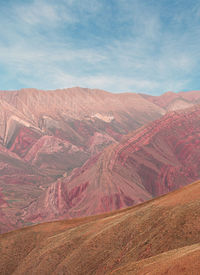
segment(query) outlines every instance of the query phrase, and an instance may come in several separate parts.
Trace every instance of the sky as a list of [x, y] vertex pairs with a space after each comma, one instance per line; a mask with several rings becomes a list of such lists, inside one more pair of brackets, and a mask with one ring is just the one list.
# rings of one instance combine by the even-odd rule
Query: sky
[[61, 0], [57, 1], [47, 0], [0, 0], [0, 90], [14, 90], [24, 88], [50, 89], [65, 88], [76, 86], [102, 89], [116, 93], [123, 92], [134, 92], [158, 95], [168, 91], [175, 91], [200, 90], [200, 0], [74, 0]]

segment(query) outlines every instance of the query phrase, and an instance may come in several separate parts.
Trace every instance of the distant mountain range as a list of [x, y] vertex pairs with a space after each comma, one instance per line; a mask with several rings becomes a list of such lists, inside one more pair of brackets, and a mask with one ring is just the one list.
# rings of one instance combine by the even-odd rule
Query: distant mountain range
[[[114, 94], [99, 90], [94, 90], [79, 88], [72, 88], [47, 92], [34, 89], [25, 89], [18, 91], [0, 91], [0, 233], [40, 221], [89, 215], [117, 209], [139, 203], [187, 184], [199, 178], [199, 135], [200, 131], [199, 114], [200, 91], [176, 93], [169, 92], [159, 97], [130, 93]], [[185, 111], [175, 111], [183, 108]]]

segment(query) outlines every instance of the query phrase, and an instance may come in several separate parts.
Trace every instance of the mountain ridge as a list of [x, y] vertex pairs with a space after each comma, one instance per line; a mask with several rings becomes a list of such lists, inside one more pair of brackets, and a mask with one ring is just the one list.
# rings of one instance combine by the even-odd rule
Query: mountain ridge
[[121, 142], [110, 146], [101, 153], [88, 161], [80, 168], [75, 169], [71, 174], [59, 179], [49, 187], [39, 200], [32, 203], [24, 213], [24, 218], [30, 221], [38, 222], [41, 220], [52, 220], [62, 218], [68, 218], [91, 215], [126, 207], [136, 204], [176, 189], [200, 178], [199, 170], [200, 160], [200, 150], [198, 150], [200, 143], [200, 108], [197, 106], [186, 110], [173, 112], [166, 115], [162, 118], [151, 123], [137, 130], [133, 133], [123, 138]]
[[[7, 203], [0, 207], [4, 221], [0, 227], [1, 233], [6, 231], [6, 220], [9, 224], [8, 230], [27, 225], [33, 221], [25, 221], [28, 214], [26, 208], [39, 198], [45, 197], [45, 190], [54, 190], [51, 194], [53, 200], [53, 194], [58, 191], [63, 207], [63, 211], [74, 206], [89, 187], [88, 180], [84, 173], [83, 182], [69, 190], [64, 188], [63, 177], [74, 175], [80, 171], [79, 167], [85, 164], [85, 170], [88, 163], [92, 164], [102, 151], [108, 146], [123, 142], [123, 137], [129, 133], [163, 116], [168, 111], [140, 95], [131, 93], [119, 94], [113, 94], [106, 91], [76, 88], [62, 90], [42, 91], [35, 89], [25, 89], [18, 91], [0, 91], [0, 179], [1, 199]], [[96, 188], [91, 190], [96, 194], [99, 189], [102, 197], [106, 190], [106, 195], [98, 205], [94, 203], [94, 211], [103, 212], [141, 202], [152, 197], [149, 191], [144, 188], [139, 177], [135, 174], [135, 182], [139, 181], [139, 186], [135, 185], [136, 193], [130, 185], [130, 172], [126, 178], [115, 171], [107, 173], [106, 160], [107, 156], [104, 156], [105, 164], [92, 172], [92, 179], [96, 171], [99, 176], [99, 184], [103, 178], [105, 182], [112, 178], [112, 174], [116, 173], [116, 184], [112, 185], [112, 194], [108, 193], [110, 187], [103, 183], [101, 188], [97, 183]], [[199, 96], [198, 92], [187, 92], [187, 97], [194, 105]], [[83, 207], [69, 216], [91, 214], [89, 210], [85, 211]], [[173, 179], [174, 169], [166, 173]], [[120, 181], [124, 182], [124, 187], [119, 190]], [[57, 191], [55, 182], [61, 180]], [[54, 205], [53, 208], [59, 217], [59, 212]], [[138, 199], [136, 195], [138, 191], [140, 195]], [[163, 172], [163, 177], [167, 176]], [[192, 176], [193, 180], [197, 178]], [[91, 161], [87, 162], [91, 157]], [[81, 213], [77, 212], [81, 209]]]

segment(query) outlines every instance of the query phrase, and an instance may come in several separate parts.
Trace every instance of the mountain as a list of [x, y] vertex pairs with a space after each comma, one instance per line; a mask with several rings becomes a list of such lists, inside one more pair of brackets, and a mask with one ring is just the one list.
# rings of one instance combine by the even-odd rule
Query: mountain
[[192, 181], [200, 179], [200, 106], [198, 105], [188, 109], [172, 112], [167, 114], [160, 119], [153, 122], [137, 130], [125, 137], [118, 144], [114, 144], [105, 149], [102, 153], [97, 155], [89, 160], [80, 168], [75, 169], [72, 173], [59, 179], [55, 182], [35, 201], [26, 208], [23, 215], [23, 219], [27, 222], [36, 222], [92, 215], [106, 212], [134, 205], [177, 189], [188, 184]]
[[100, 152], [110, 144], [114, 144], [121, 140], [124, 135], [157, 118], [161, 117], [166, 110], [145, 99], [140, 95], [132, 93], [118, 94], [114, 94], [99, 90], [94, 90], [79, 88], [70, 88], [61, 90], [49, 91], [45, 91], [33, 89], [24, 89], [17, 91], [0, 91], [0, 202], [0, 233], [10, 229], [20, 227], [28, 224], [22, 218], [22, 214], [25, 208], [26, 208], [41, 195], [48, 186], [64, 175], [68, 175], [74, 168], [81, 167], [89, 158], [94, 156]]
[[198, 274], [200, 269], [200, 228], [199, 224], [200, 216], [200, 182], [196, 182], [171, 193], [136, 206], [122, 210], [96, 216], [57, 222], [46, 223], [22, 229], [0, 235], [0, 274], [67, 274], [71, 275], [94, 274], [134, 274], [138, 275], [151, 274], [159, 275], [164, 274]]
[[[136, 204], [184, 185], [190, 181], [198, 179], [198, 160], [195, 169], [193, 160], [184, 163], [176, 159], [176, 153], [172, 156], [164, 141], [163, 154], [169, 154], [167, 161], [158, 159], [158, 169], [153, 159], [153, 168], [148, 163], [152, 161], [147, 159], [143, 162], [143, 152], [138, 152], [139, 156], [134, 160], [138, 167], [133, 169], [131, 165], [126, 169], [119, 161], [110, 170], [114, 157], [113, 150], [117, 150], [123, 143], [124, 136], [131, 132], [132, 138], [137, 132], [132, 132], [144, 125], [148, 132], [148, 123], [162, 117], [173, 105], [173, 109], [191, 106], [199, 102], [200, 93], [197, 91], [177, 93], [167, 93], [159, 97], [154, 97], [131, 93], [113, 94], [105, 91], [88, 89], [76, 87], [68, 89], [47, 91], [32, 89], [24, 89], [17, 91], [0, 91], [0, 233], [31, 224], [39, 221], [75, 217], [100, 213]], [[152, 152], [153, 158], [162, 150], [157, 148], [158, 152]], [[145, 151], [145, 158], [152, 153]], [[198, 137], [194, 137], [198, 149]], [[192, 145], [186, 149], [195, 151]], [[102, 154], [101, 153], [107, 146], [109, 149]], [[151, 182], [144, 181], [150, 176]], [[177, 100], [182, 100], [182, 104], [177, 104]], [[182, 141], [194, 144], [192, 140], [186, 141]], [[157, 173], [160, 166], [162, 173]], [[164, 177], [167, 183], [161, 182]], [[155, 188], [153, 183], [156, 179]], [[167, 171], [165, 176], [165, 167]]]
[[[112, 94], [104, 91], [79, 88], [72, 88], [70, 89], [51, 91], [43, 91], [32, 89], [25, 89], [18, 91], [0, 91], [0, 103], [1, 107], [0, 116], [1, 120], [0, 129], [0, 138], [1, 144], [25, 160], [43, 170], [48, 170], [59, 176], [65, 172], [83, 164], [89, 156], [97, 153], [109, 144], [117, 141], [131, 130], [135, 129], [161, 116], [165, 110], [149, 102], [139, 95], [135, 94]], [[71, 163], [67, 167], [63, 167], [63, 162], [68, 162], [70, 158]], [[45, 160], [48, 159], [48, 166]]]
[[186, 92], [181, 92], [177, 93], [173, 92], [167, 92], [163, 94], [160, 96], [154, 96], [142, 94], [140, 95], [147, 100], [164, 109], [167, 111], [172, 111], [187, 108], [191, 107], [196, 104], [200, 104], [200, 91], [190, 91]]

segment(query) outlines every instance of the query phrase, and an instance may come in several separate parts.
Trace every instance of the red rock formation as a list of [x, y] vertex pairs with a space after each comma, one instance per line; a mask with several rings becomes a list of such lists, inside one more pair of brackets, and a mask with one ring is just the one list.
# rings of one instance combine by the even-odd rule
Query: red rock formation
[[[149, 192], [150, 183], [148, 192], [141, 184], [133, 189], [130, 185], [131, 179], [124, 179], [117, 172], [115, 182], [109, 185], [105, 184], [113, 176], [114, 170], [108, 170], [112, 162], [110, 157], [111, 151], [100, 157], [102, 164], [96, 168], [92, 168], [99, 155], [95, 156], [110, 144], [115, 144], [122, 139], [124, 135], [155, 119], [160, 118], [166, 111], [166, 107], [153, 102], [141, 95], [131, 93], [119, 94], [113, 94], [103, 91], [77, 88], [52, 91], [44, 91], [33, 89], [25, 89], [18, 91], [0, 91], [0, 186], [8, 207], [2, 208], [2, 216], [14, 226], [19, 227], [24, 225], [21, 216], [24, 209], [41, 196], [46, 197], [43, 193], [50, 184], [60, 178], [61, 190], [59, 194], [59, 209], [53, 205], [52, 218], [55, 213], [59, 216], [61, 211], [63, 215], [76, 216], [106, 211], [140, 202], [152, 196]], [[70, 183], [69, 188], [65, 188], [66, 177], [71, 174], [73, 178], [81, 173], [82, 177], [79, 183]], [[193, 103], [198, 100], [198, 95], [195, 91], [184, 95], [185, 101]], [[84, 168], [72, 170], [84, 164], [92, 155], [92, 159], [85, 164]], [[90, 204], [92, 197], [97, 198], [98, 203]], [[147, 177], [155, 172], [146, 168]], [[174, 178], [174, 170], [170, 169], [169, 177]], [[188, 175], [194, 173], [194, 169], [186, 171]], [[137, 181], [141, 173], [137, 171], [135, 176]], [[84, 197], [89, 189], [92, 195]], [[85, 174], [91, 165], [92, 172]], [[51, 194], [53, 203], [55, 197], [53, 191]], [[80, 206], [75, 210], [75, 205], [79, 202]], [[119, 188], [120, 182], [124, 182], [123, 187]], [[190, 147], [184, 151], [186, 155]], [[95, 185], [90, 184], [95, 180]], [[165, 174], [165, 168], [163, 168], [163, 174]], [[49, 204], [48, 198], [45, 204]], [[62, 210], [61, 204], [65, 205]], [[122, 173], [124, 170], [119, 167]], [[64, 179], [61, 178], [64, 174]]]
[[12, 144], [7, 146], [10, 150], [11, 152], [15, 152], [18, 156], [23, 157], [26, 155], [26, 154], [37, 140], [38, 140], [41, 135], [41, 134], [35, 131], [34, 130], [24, 126], [18, 128], [15, 134], [15, 140], [13, 136], [12, 139], [14, 139]]
[[[7, 224], [17, 227], [24, 226], [21, 216], [23, 210], [33, 201], [38, 198], [49, 185], [54, 182], [63, 175], [67, 175], [72, 170], [80, 166], [93, 155], [97, 154], [110, 144], [115, 143], [121, 139], [123, 135], [162, 115], [163, 109], [146, 100], [142, 96], [135, 94], [113, 94], [103, 91], [77, 88], [52, 91], [44, 91], [33, 89], [25, 89], [18, 91], [0, 91], [0, 185], [7, 207], [0, 206], [1, 212], [0, 222], [6, 226], [0, 226], [0, 232], [5, 230]], [[76, 194], [84, 191], [80, 187], [71, 193]], [[69, 195], [70, 201], [74, 200], [75, 195]]]
[[[42, 91], [34, 89], [25, 89], [18, 91], [0, 91], [0, 103], [2, 108], [0, 115], [1, 122], [0, 127], [0, 139], [5, 146], [21, 157], [27, 159], [26, 155], [32, 147], [43, 135], [48, 136], [54, 136], [60, 139], [78, 147], [80, 151], [84, 151], [88, 158], [91, 153], [93, 154], [99, 152], [110, 143], [120, 139], [123, 135], [156, 118], [160, 117], [163, 113], [163, 109], [145, 100], [142, 96], [135, 94], [113, 94], [103, 91], [78, 88], [73, 88], [64, 90], [48, 91]], [[79, 165], [76, 165], [69, 168], [71, 169]]]
[[200, 178], [200, 107], [198, 106], [184, 111], [178, 111], [170, 113], [148, 125], [139, 129], [122, 140], [119, 144], [110, 146], [101, 154], [91, 159], [82, 167], [73, 171], [69, 176], [60, 179], [49, 187], [39, 200], [35, 202], [29, 207], [25, 213], [24, 219], [34, 222], [64, 218], [84, 216], [113, 210], [139, 203], [151, 198], [167, 193]]
[[4, 232], [5, 230], [17, 228], [19, 226], [20, 215], [22, 214], [22, 210], [32, 201], [40, 196], [43, 190], [47, 188], [51, 182], [55, 181], [55, 177], [52, 177], [47, 174], [41, 173], [37, 168], [30, 165], [24, 161], [17, 155], [6, 148], [0, 145], [0, 233]]

